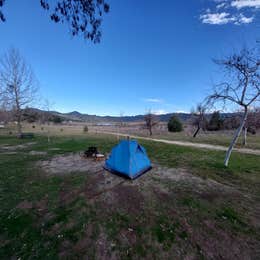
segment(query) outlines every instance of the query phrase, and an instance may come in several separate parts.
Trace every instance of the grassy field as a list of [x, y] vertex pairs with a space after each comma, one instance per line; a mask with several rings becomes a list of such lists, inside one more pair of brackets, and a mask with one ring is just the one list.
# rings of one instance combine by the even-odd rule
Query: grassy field
[[[232, 154], [230, 168], [223, 167], [224, 152], [208, 151], [145, 141], [140, 142], [145, 146], [155, 168], [135, 181], [126, 180], [102, 170], [102, 166], [98, 171], [86, 171], [73, 170], [74, 163], [53, 174], [39, 165], [43, 162], [51, 162], [55, 159], [77, 158], [78, 154], [89, 146], [96, 145], [102, 153], [108, 153], [117, 142], [115, 137], [91, 134], [67, 136], [53, 136], [48, 144], [46, 136], [38, 136], [31, 140], [19, 140], [12, 136], [0, 136], [0, 258], [41, 259], [138, 259], [142, 258], [151, 259], [222, 259], [258, 259], [260, 251], [260, 157], [251, 155]], [[86, 164], [94, 162], [86, 161]]]
[[[40, 133], [42, 135], [47, 135], [48, 131], [52, 135], [59, 136], [78, 135], [82, 135], [84, 126], [88, 125], [89, 131], [93, 133], [98, 132], [116, 132], [135, 135], [143, 137], [150, 137], [147, 130], [142, 129], [136, 124], [123, 127], [107, 126], [95, 126], [88, 124], [78, 123], [69, 125], [70, 124], [63, 125], [59, 124], [53, 125], [27, 124], [23, 124], [23, 130], [26, 132]], [[200, 132], [196, 138], [192, 137], [193, 132], [189, 132], [186, 130], [179, 133], [171, 133], [165, 130], [161, 131], [155, 128], [152, 138], [163, 139], [177, 141], [186, 141], [196, 143], [201, 143], [214, 145], [229, 146], [231, 140], [233, 136], [233, 131], [226, 131]], [[242, 146], [242, 138], [240, 137], [237, 143], [236, 147], [243, 148], [260, 149], [260, 131], [256, 135], [248, 134], [246, 147]], [[0, 129], [0, 134], [7, 134], [10, 132], [14, 135], [16, 132], [14, 125], [10, 125], [7, 129]]]
[[[194, 138], [190, 135], [185, 134], [184, 132], [178, 133], [166, 133], [162, 135], [155, 134], [157, 135], [153, 136], [156, 138], [160, 138], [168, 140], [185, 141], [193, 142], [198, 143], [212, 144], [225, 146], [229, 146], [230, 142], [232, 139], [233, 135], [233, 131], [227, 131], [223, 132], [219, 131], [221, 132], [213, 132], [201, 133], [195, 138]], [[260, 149], [260, 134], [253, 135], [249, 133], [247, 139], [247, 143], [246, 148], [259, 149]], [[236, 145], [236, 147], [241, 148], [245, 148], [242, 144], [242, 137], [240, 137]]]
[[[214, 131], [200, 132], [195, 139], [192, 132], [183, 131], [179, 133], [171, 133], [167, 131], [157, 131], [155, 130], [152, 138], [162, 139], [176, 141], [185, 141], [195, 143], [201, 143], [214, 145], [229, 146], [233, 136], [234, 131]], [[254, 135], [248, 133], [247, 140], [247, 145], [245, 146], [242, 145], [242, 137], [239, 138], [236, 147], [239, 148], [243, 148], [260, 149], [260, 132]], [[122, 133], [131, 133], [132, 135], [136, 135], [145, 137], [149, 137], [148, 132], [143, 130], [141, 131], [137, 129], [131, 131], [129, 128], [125, 129], [122, 126], [118, 131]], [[116, 132], [116, 130], [113, 131]]]

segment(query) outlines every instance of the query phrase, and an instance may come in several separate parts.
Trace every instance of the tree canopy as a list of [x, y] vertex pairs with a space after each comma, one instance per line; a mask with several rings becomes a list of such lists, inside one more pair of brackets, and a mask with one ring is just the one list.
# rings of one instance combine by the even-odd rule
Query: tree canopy
[[[58, 23], [67, 23], [69, 27], [70, 32], [72, 36], [82, 36], [86, 39], [91, 41], [95, 43], [99, 43], [102, 35], [101, 30], [102, 17], [104, 13], [109, 13], [109, 5], [103, 0], [43, 0], [39, 0], [40, 4], [42, 8], [50, 13], [50, 18], [53, 22]], [[2, 10], [4, 5], [6, 4], [6, 0], [0, 0], [0, 22], [5, 22], [6, 18]]]
[[168, 124], [168, 131], [171, 132], [181, 132], [183, 130], [183, 126], [181, 121], [180, 120], [177, 116], [172, 116], [169, 121]]
[[214, 111], [212, 115], [208, 124], [207, 129], [210, 131], [217, 131], [222, 129], [223, 127], [223, 119], [222, 119], [219, 111]]

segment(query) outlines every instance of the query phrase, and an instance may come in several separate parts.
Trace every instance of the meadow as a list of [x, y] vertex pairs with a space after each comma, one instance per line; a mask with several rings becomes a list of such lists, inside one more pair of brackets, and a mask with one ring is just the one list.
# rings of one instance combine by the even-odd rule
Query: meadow
[[[143, 122], [128, 123], [124, 123], [123, 125], [118, 124], [104, 125], [99, 125], [91, 123], [77, 123], [73, 122], [73, 123], [43, 125], [35, 123], [28, 124], [23, 124], [23, 130], [26, 132], [38, 133], [42, 135], [48, 135], [48, 131], [52, 135], [57, 136], [80, 135], [84, 134], [84, 127], [87, 126], [89, 132], [94, 133], [110, 132], [114, 133], [123, 134], [128, 134], [143, 137], [150, 137], [149, 133], [145, 128], [144, 130]], [[156, 127], [154, 129], [151, 138], [168, 140], [175, 141], [184, 141], [195, 143], [211, 144], [212, 145], [229, 146], [230, 142], [233, 136], [234, 132], [233, 130], [209, 131], [205, 132], [201, 131], [196, 138], [193, 138], [193, 134], [195, 130], [189, 126], [184, 128], [184, 131], [175, 133], [168, 132], [166, 123], [161, 123]], [[256, 149], [260, 149], [260, 133], [259, 131], [254, 135], [248, 133], [247, 140], [247, 144], [245, 148]], [[4, 129], [0, 129], [0, 135], [10, 133], [15, 134], [15, 125], [11, 125]], [[242, 137], [240, 137], [236, 145], [237, 148], [244, 148], [242, 144]]]
[[103, 170], [102, 166], [103, 162], [96, 162], [79, 156], [88, 147], [94, 145], [107, 156], [119, 138], [108, 135], [91, 133], [82, 133], [82, 129], [72, 133], [65, 127], [62, 131], [57, 129], [57, 133], [52, 133], [49, 143], [47, 137], [39, 131], [33, 139], [18, 140], [15, 136], [2, 133], [0, 139], [0, 258], [41, 259], [76, 259], [80, 258], [93, 259], [156, 259], [160, 258], [165, 259], [187, 258], [192, 259], [258, 259], [260, 251], [260, 160], [259, 156], [236, 153], [232, 155], [229, 169], [223, 166], [224, 152], [191, 148], [139, 140], [141, 144], [145, 147], [153, 165], [153, 169], [134, 181], [127, 180]]

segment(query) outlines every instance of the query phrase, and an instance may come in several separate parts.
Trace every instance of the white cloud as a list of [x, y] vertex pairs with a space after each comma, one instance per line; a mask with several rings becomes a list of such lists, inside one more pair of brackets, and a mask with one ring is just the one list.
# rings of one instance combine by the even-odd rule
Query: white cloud
[[238, 8], [236, 9], [247, 8], [260, 8], [260, 0], [235, 0], [231, 2], [231, 6], [234, 7]]
[[229, 15], [231, 14], [224, 12], [220, 13], [207, 13], [203, 15], [200, 16], [200, 18], [202, 21], [202, 23], [208, 24], [212, 24], [217, 25], [226, 24], [230, 22], [234, 22], [235, 18]]
[[215, 7], [218, 9], [221, 9], [227, 7], [227, 6], [226, 2], [224, 2], [219, 4]]
[[151, 112], [156, 115], [161, 115], [169, 113], [168, 112], [162, 109], [154, 111]]
[[[214, 7], [211, 11], [208, 7], [204, 12], [205, 13], [200, 15], [200, 20], [205, 24], [218, 25], [222, 25], [232, 23], [238, 25], [245, 24], [249, 24], [253, 22], [255, 17], [253, 16], [252, 11], [259, 8], [260, 10], [260, 0], [213, 0], [216, 4], [215, 9]], [[246, 16], [241, 12], [237, 11], [243, 8], [247, 8], [247, 16]], [[251, 11], [251, 16], [250, 14]]]
[[238, 18], [238, 22], [241, 24], [245, 24], [252, 23], [254, 19], [253, 15], [252, 17], [247, 17], [242, 14], [240, 14]]
[[177, 113], [190, 113], [184, 110], [178, 110], [174, 112]]
[[154, 98], [145, 98], [144, 100], [145, 102], [154, 103], [163, 103], [163, 100], [162, 99]]

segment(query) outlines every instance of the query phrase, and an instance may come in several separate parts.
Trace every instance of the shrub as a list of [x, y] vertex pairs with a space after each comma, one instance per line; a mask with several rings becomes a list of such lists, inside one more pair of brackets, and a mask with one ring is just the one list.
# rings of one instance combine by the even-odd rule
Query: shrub
[[32, 128], [35, 128], [35, 125], [32, 125]]
[[183, 130], [183, 126], [182, 123], [178, 117], [174, 116], [172, 117], [171, 117], [168, 123], [168, 131], [171, 132], [181, 132]]
[[62, 129], [61, 127], [60, 132], [63, 132], [63, 128]]
[[88, 126], [84, 126], [83, 128], [83, 132], [88, 132]]
[[257, 134], [256, 133], [256, 127], [252, 126], [254, 127], [249, 126], [251, 127], [248, 127], [248, 132], [252, 134], [253, 135]]
[[63, 122], [63, 119], [61, 117], [54, 115], [51, 119], [51, 121], [55, 123], [55, 124], [59, 124]]
[[222, 119], [220, 114], [219, 111], [217, 111], [213, 113], [209, 122], [207, 130], [212, 131], [217, 131], [223, 129], [223, 119]]
[[240, 117], [236, 115], [234, 116], [232, 116], [224, 119], [223, 122], [223, 128], [228, 130], [237, 129], [239, 127], [240, 123]]

